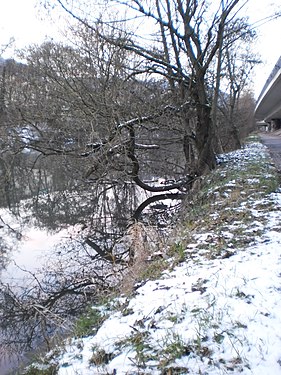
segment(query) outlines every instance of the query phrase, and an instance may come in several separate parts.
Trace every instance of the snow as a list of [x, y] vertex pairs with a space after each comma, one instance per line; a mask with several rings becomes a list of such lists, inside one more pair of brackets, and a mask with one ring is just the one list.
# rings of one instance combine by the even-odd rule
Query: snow
[[[97, 331], [91, 337], [75, 338], [65, 342], [60, 356], [53, 360], [59, 363], [58, 375], [130, 374], [164, 374], [163, 369], [171, 369], [170, 374], [186, 374], [217, 375], [224, 374], [281, 375], [281, 192], [259, 195], [254, 194], [260, 186], [259, 175], [245, 177], [244, 182], [251, 187], [253, 194], [248, 196], [246, 192], [240, 191], [240, 196], [245, 198], [240, 204], [232, 207], [225, 207], [225, 211], [234, 210], [238, 216], [231, 222], [225, 221], [221, 227], [217, 224], [221, 214], [215, 209], [222, 204], [222, 199], [230, 198], [240, 184], [239, 178], [233, 178], [222, 186], [211, 187], [207, 194], [215, 196], [214, 211], [207, 219], [213, 224], [204, 230], [204, 222], [197, 231], [192, 232], [184, 250], [187, 259], [175, 266], [171, 259], [169, 268], [156, 280], [148, 280], [136, 285], [131, 296], [120, 296], [112, 301], [110, 306], [99, 310], [106, 318]], [[264, 146], [258, 143], [253, 143], [241, 150], [220, 156], [219, 162], [223, 168], [221, 174], [225, 177], [230, 169], [243, 170], [249, 161], [255, 160], [267, 164], [265, 177], [270, 178], [274, 170]], [[32, 231], [26, 239], [29, 245], [38, 245], [38, 233]], [[246, 212], [251, 219], [245, 224], [240, 218]], [[243, 245], [237, 245], [237, 238], [250, 239]], [[219, 256], [215, 256], [217, 243], [223, 246]]]
[[[225, 362], [231, 367], [237, 357], [241, 358], [243, 368], [238, 367], [235, 373], [240, 373], [242, 369], [244, 374], [266, 375], [281, 374], [281, 368], [278, 362], [281, 358], [281, 332], [280, 263], [280, 248], [281, 234], [274, 232], [274, 239], [249, 248], [245, 253], [239, 253], [228, 259], [203, 262], [197, 266], [191, 261], [178, 267], [161, 281], [150, 281], [137, 290], [137, 295], [130, 301], [128, 308], [134, 312], [125, 318], [119, 311], [112, 315], [102, 326], [96, 335], [83, 341], [83, 351], [78, 350], [80, 357], [76, 351], [61, 358], [61, 365], [67, 360], [71, 365], [60, 369], [59, 374], [64, 375], [79, 373], [84, 374], [93, 374], [93, 368], [87, 369], [87, 361], [93, 353], [91, 347], [98, 346], [108, 352], [112, 352], [116, 343], [127, 338], [134, 332], [132, 327], [143, 333], [153, 326], [150, 330], [150, 343], [157, 348], [171, 336], [179, 335], [183, 341], [193, 343], [198, 335], [207, 337], [213, 352], [211, 356], [211, 363], [206, 363], [196, 356], [182, 358], [177, 360], [177, 366], [186, 367], [193, 374], [225, 374]], [[137, 371], [130, 358], [134, 357], [133, 350], [128, 347], [106, 367], [106, 372], [113, 373], [114, 368], [120, 374]], [[200, 280], [209, 280], [204, 283], [204, 292], [192, 291], [192, 286]], [[212, 338], [223, 336], [223, 344], [217, 345]], [[168, 317], [176, 316], [179, 323], [174, 324]], [[212, 320], [212, 326], [205, 327], [205, 320]], [[150, 373], [161, 373], [152, 367]], [[143, 326], [139, 328], [139, 321], [143, 321]], [[105, 368], [102, 369], [96, 373], [104, 373]], [[248, 362], [250, 369], [244, 367]]]
[[[251, 221], [244, 225], [237, 216], [233, 222], [225, 222], [223, 227], [219, 232], [214, 222], [214, 229], [194, 234], [186, 246], [186, 260], [167, 271], [157, 280], [148, 280], [141, 285], [137, 286], [132, 296], [116, 298], [109, 311], [105, 311], [107, 317], [94, 336], [72, 340], [66, 344], [63, 352], [59, 358], [59, 375], [128, 374], [163, 374], [162, 368], [170, 368], [173, 374], [200, 374], [211, 375], [230, 374], [277, 375], [281, 374], [281, 200], [281, 192], [277, 192], [257, 197], [251, 197], [236, 208], [237, 214], [246, 211], [252, 215]], [[251, 144], [242, 150], [221, 156], [221, 163], [228, 163], [233, 168], [243, 169], [248, 161], [254, 159], [266, 163], [268, 156], [266, 149], [261, 144]], [[210, 252], [222, 238], [225, 242], [225, 250], [232, 252], [228, 256], [210, 257]], [[241, 229], [241, 236], [251, 236], [249, 241], [243, 246], [234, 245], [237, 238], [237, 228]], [[234, 179], [225, 188], [229, 196], [240, 182]], [[253, 185], [253, 192], [260, 182], [257, 176], [249, 177], [245, 183]], [[212, 192], [222, 192], [215, 203], [219, 206], [219, 200], [224, 196], [220, 186]], [[106, 360], [94, 360], [100, 352], [100, 356], [107, 354]], [[218, 213], [212, 216], [213, 221], [217, 221]], [[273, 167], [268, 168], [268, 177]]]

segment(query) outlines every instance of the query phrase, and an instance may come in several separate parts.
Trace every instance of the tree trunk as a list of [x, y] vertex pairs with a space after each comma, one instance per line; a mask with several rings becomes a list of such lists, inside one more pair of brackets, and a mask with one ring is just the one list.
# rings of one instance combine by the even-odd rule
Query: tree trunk
[[196, 108], [197, 120], [195, 132], [195, 142], [197, 154], [197, 158], [195, 168], [195, 173], [200, 176], [215, 168], [216, 162], [215, 153], [213, 147], [213, 140], [215, 136], [215, 131], [212, 120], [212, 108], [208, 101], [205, 79], [204, 75], [200, 69], [197, 73], [196, 79], [194, 79], [195, 84], [192, 91], [192, 95], [194, 100], [196, 104]]
[[216, 160], [212, 145], [213, 137], [214, 136], [211, 115], [211, 108], [206, 104], [198, 106], [197, 113], [198, 119], [197, 117], [196, 136], [196, 145], [198, 153], [198, 158], [196, 168], [196, 173], [199, 175], [205, 174], [207, 172], [215, 168], [216, 164]]

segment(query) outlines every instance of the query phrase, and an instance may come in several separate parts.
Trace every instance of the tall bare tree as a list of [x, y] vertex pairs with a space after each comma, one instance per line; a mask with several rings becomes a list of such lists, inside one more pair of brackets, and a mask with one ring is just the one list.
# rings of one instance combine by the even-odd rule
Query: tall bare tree
[[[181, 114], [187, 134], [186, 141], [192, 149], [192, 174], [201, 174], [215, 166], [215, 156], [212, 145], [215, 131], [211, 114], [212, 110], [212, 102], [208, 80], [208, 74], [215, 59], [220, 59], [225, 37], [225, 30], [228, 29], [228, 41], [231, 30], [227, 27], [233, 20], [240, 6], [240, 0], [219, 1], [211, 6], [205, 2], [191, 1], [161, 1], [157, 0], [142, 2], [137, 0], [129, 1], [108, 1], [109, 4], [127, 8], [130, 16], [135, 17], [143, 16], [147, 20], [151, 20], [154, 24], [153, 30], [156, 41], [144, 44], [143, 35], [133, 34], [128, 35], [126, 39], [113, 37], [98, 30], [101, 22], [109, 24], [113, 20], [104, 18], [97, 23], [83, 17], [69, 7], [67, 3], [60, 0], [56, 0], [62, 7], [77, 20], [96, 32], [102, 38], [117, 46], [134, 53], [142, 59], [138, 70], [134, 69], [134, 74], [143, 74], [144, 72], [163, 77], [167, 80], [173, 97], [173, 104], [186, 104], [185, 109]], [[196, 113], [196, 124], [190, 124], [190, 111], [191, 105]], [[237, 36], [237, 29], [232, 32]]]

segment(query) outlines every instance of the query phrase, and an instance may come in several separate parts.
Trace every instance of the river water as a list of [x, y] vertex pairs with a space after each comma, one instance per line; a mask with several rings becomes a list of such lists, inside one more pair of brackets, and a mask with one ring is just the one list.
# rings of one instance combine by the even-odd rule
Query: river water
[[55, 233], [49, 233], [45, 230], [32, 227], [24, 231], [23, 237], [17, 245], [17, 248], [10, 253], [10, 262], [6, 270], [2, 271], [2, 275], [1, 277], [3, 281], [8, 282], [17, 278], [20, 284], [26, 276], [24, 270], [32, 272], [43, 266], [46, 260], [52, 255], [57, 244], [59, 244], [62, 239], [67, 237], [67, 231], [65, 230]]
[[[30, 272], [34, 273], [38, 269], [42, 268], [52, 256], [56, 262], [55, 255], [56, 246], [64, 243], [68, 246], [77, 237], [79, 237], [80, 225], [75, 226], [55, 232], [51, 233], [32, 224], [31, 212], [21, 212], [18, 219], [13, 216], [8, 210], [0, 209], [0, 237], [5, 239], [10, 248], [8, 256], [9, 260], [7, 268], [1, 271], [0, 268], [0, 274], [1, 280], [5, 283], [9, 283], [15, 287], [28, 285], [30, 278]], [[0, 334], [0, 375], [13, 374], [17, 371], [12, 370], [18, 367], [18, 362], [16, 357], [7, 355], [1, 352], [1, 331]], [[139, 200], [144, 200], [147, 198], [146, 194], [140, 192], [137, 196]], [[19, 234], [17, 237], [15, 233]]]
[[[18, 285], [22, 287], [26, 283], [28, 282], [28, 271], [33, 272], [42, 267], [49, 257], [54, 255], [56, 245], [69, 236], [67, 230], [62, 230], [56, 233], [49, 233], [45, 230], [33, 227], [20, 225], [20, 230], [23, 235], [21, 239], [10, 238], [6, 238], [7, 242], [12, 245], [12, 249], [9, 253], [9, 258], [10, 260], [6, 269], [1, 271], [1, 280], [6, 283], [9, 283], [16, 287]], [[14, 374], [20, 362], [25, 361], [25, 356], [21, 355], [20, 357], [3, 352], [0, 345], [0, 375]], [[5, 218], [4, 222], [14, 229], [19, 227], [20, 224], [13, 218], [8, 216], [7, 212], [0, 211], [0, 217]]]

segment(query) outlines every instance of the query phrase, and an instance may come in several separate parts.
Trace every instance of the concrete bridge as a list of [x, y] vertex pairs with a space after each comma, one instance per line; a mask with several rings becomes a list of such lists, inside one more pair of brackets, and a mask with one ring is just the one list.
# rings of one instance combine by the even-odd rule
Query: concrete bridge
[[256, 104], [255, 113], [255, 118], [260, 126], [264, 124], [265, 127], [268, 123], [268, 128], [274, 130], [281, 128], [281, 55], [273, 70], [269, 76], [261, 92]]

